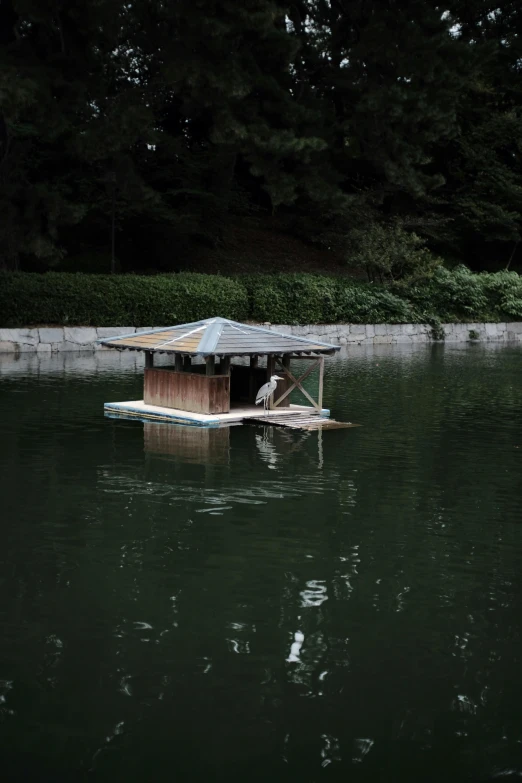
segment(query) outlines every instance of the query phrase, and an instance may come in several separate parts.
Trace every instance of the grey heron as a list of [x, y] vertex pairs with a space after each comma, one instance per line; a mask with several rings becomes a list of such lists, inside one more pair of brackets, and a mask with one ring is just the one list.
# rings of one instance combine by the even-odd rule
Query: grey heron
[[282, 376], [272, 375], [267, 383], [261, 386], [257, 393], [255, 404], [257, 405], [263, 402], [265, 412], [268, 412], [268, 405], [269, 399], [272, 394], [275, 390], [277, 386], [277, 380], [283, 380]]

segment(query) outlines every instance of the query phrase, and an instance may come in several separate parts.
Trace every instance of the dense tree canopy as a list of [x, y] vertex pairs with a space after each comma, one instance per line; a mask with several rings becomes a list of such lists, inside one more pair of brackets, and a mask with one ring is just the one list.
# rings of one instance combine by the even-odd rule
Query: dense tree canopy
[[70, 268], [87, 254], [91, 271], [109, 271], [112, 236], [121, 269], [176, 269], [179, 255], [189, 256], [198, 243], [218, 243], [227, 220], [255, 213], [270, 220], [276, 217], [311, 240], [338, 245], [349, 258], [354, 237], [364, 246], [364, 232], [415, 232], [435, 254], [479, 268], [515, 267], [522, 220], [522, 38], [522, 10], [515, 0], [499, 8], [485, 0], [453, 0], [442, 6], [432, 0], [247, 0], [241, 3], [225, 0], [4, 0], [0, 7], [0, 265], [7, 268]]

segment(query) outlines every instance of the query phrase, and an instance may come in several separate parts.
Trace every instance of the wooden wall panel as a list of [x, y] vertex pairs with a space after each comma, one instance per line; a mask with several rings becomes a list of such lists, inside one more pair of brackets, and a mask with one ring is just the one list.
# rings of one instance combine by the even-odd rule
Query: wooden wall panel
[[226, 376], [207, 376], [195, 373], [179, 372], [162, 368], [146, 368], [144, 376], [144, 402], [147, 404], [205, 414], [226, 413], [230, 411], [230, 378]]

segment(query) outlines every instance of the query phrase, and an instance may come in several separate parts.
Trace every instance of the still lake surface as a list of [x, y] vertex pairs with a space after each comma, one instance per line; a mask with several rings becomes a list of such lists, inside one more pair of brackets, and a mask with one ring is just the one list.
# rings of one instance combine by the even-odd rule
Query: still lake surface
[[0, 443], [0, 775], [2, 780], [53, 781], [328, 781], [474, 781], [491, 772], [522, 771], [522, 350], [517, 346], [434, 346], [415, 349], [354, 349], [326, 362], [325, 399], [335, 417], [360, 423], [361, 428], [306, 434], [249, 425], [216, 432], [105, 419], [102, 402], [140, 398], [141, 372], [134, 356], [123, 354], [0, 357], [1, 438]]

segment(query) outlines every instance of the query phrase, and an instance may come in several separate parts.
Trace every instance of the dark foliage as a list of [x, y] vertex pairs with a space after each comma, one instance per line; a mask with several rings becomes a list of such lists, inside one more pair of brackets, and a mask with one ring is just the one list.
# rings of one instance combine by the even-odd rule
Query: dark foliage
[[[189, 0], [167, 3], [156, 0], [2, 0], [0, 14], [0, 266], [9, 269], [110, 271], [113, 235], [116, 251], [113, 267], [120, 271], [176, 271], [202, 247], [221, 247], [226, 221], [254, 213], [276, 217], [315, 241], [337, 244], [372, 271], [376, 259], [364, 257], [365, 232], [375, 245], [393, 227], [415, 234], [436, 256], [463, 261], [476, 270], [519, 266], [522, 205], [522, 91], [520, 84], [522, 5], [512, 2], [494, 8], [483, 0], [449, 2], [444, 10], [432, 0], [407, 0], [397, 3], [250, 0], [246, 2]], [[393, 276], [403, 263], [391, 258]]]

